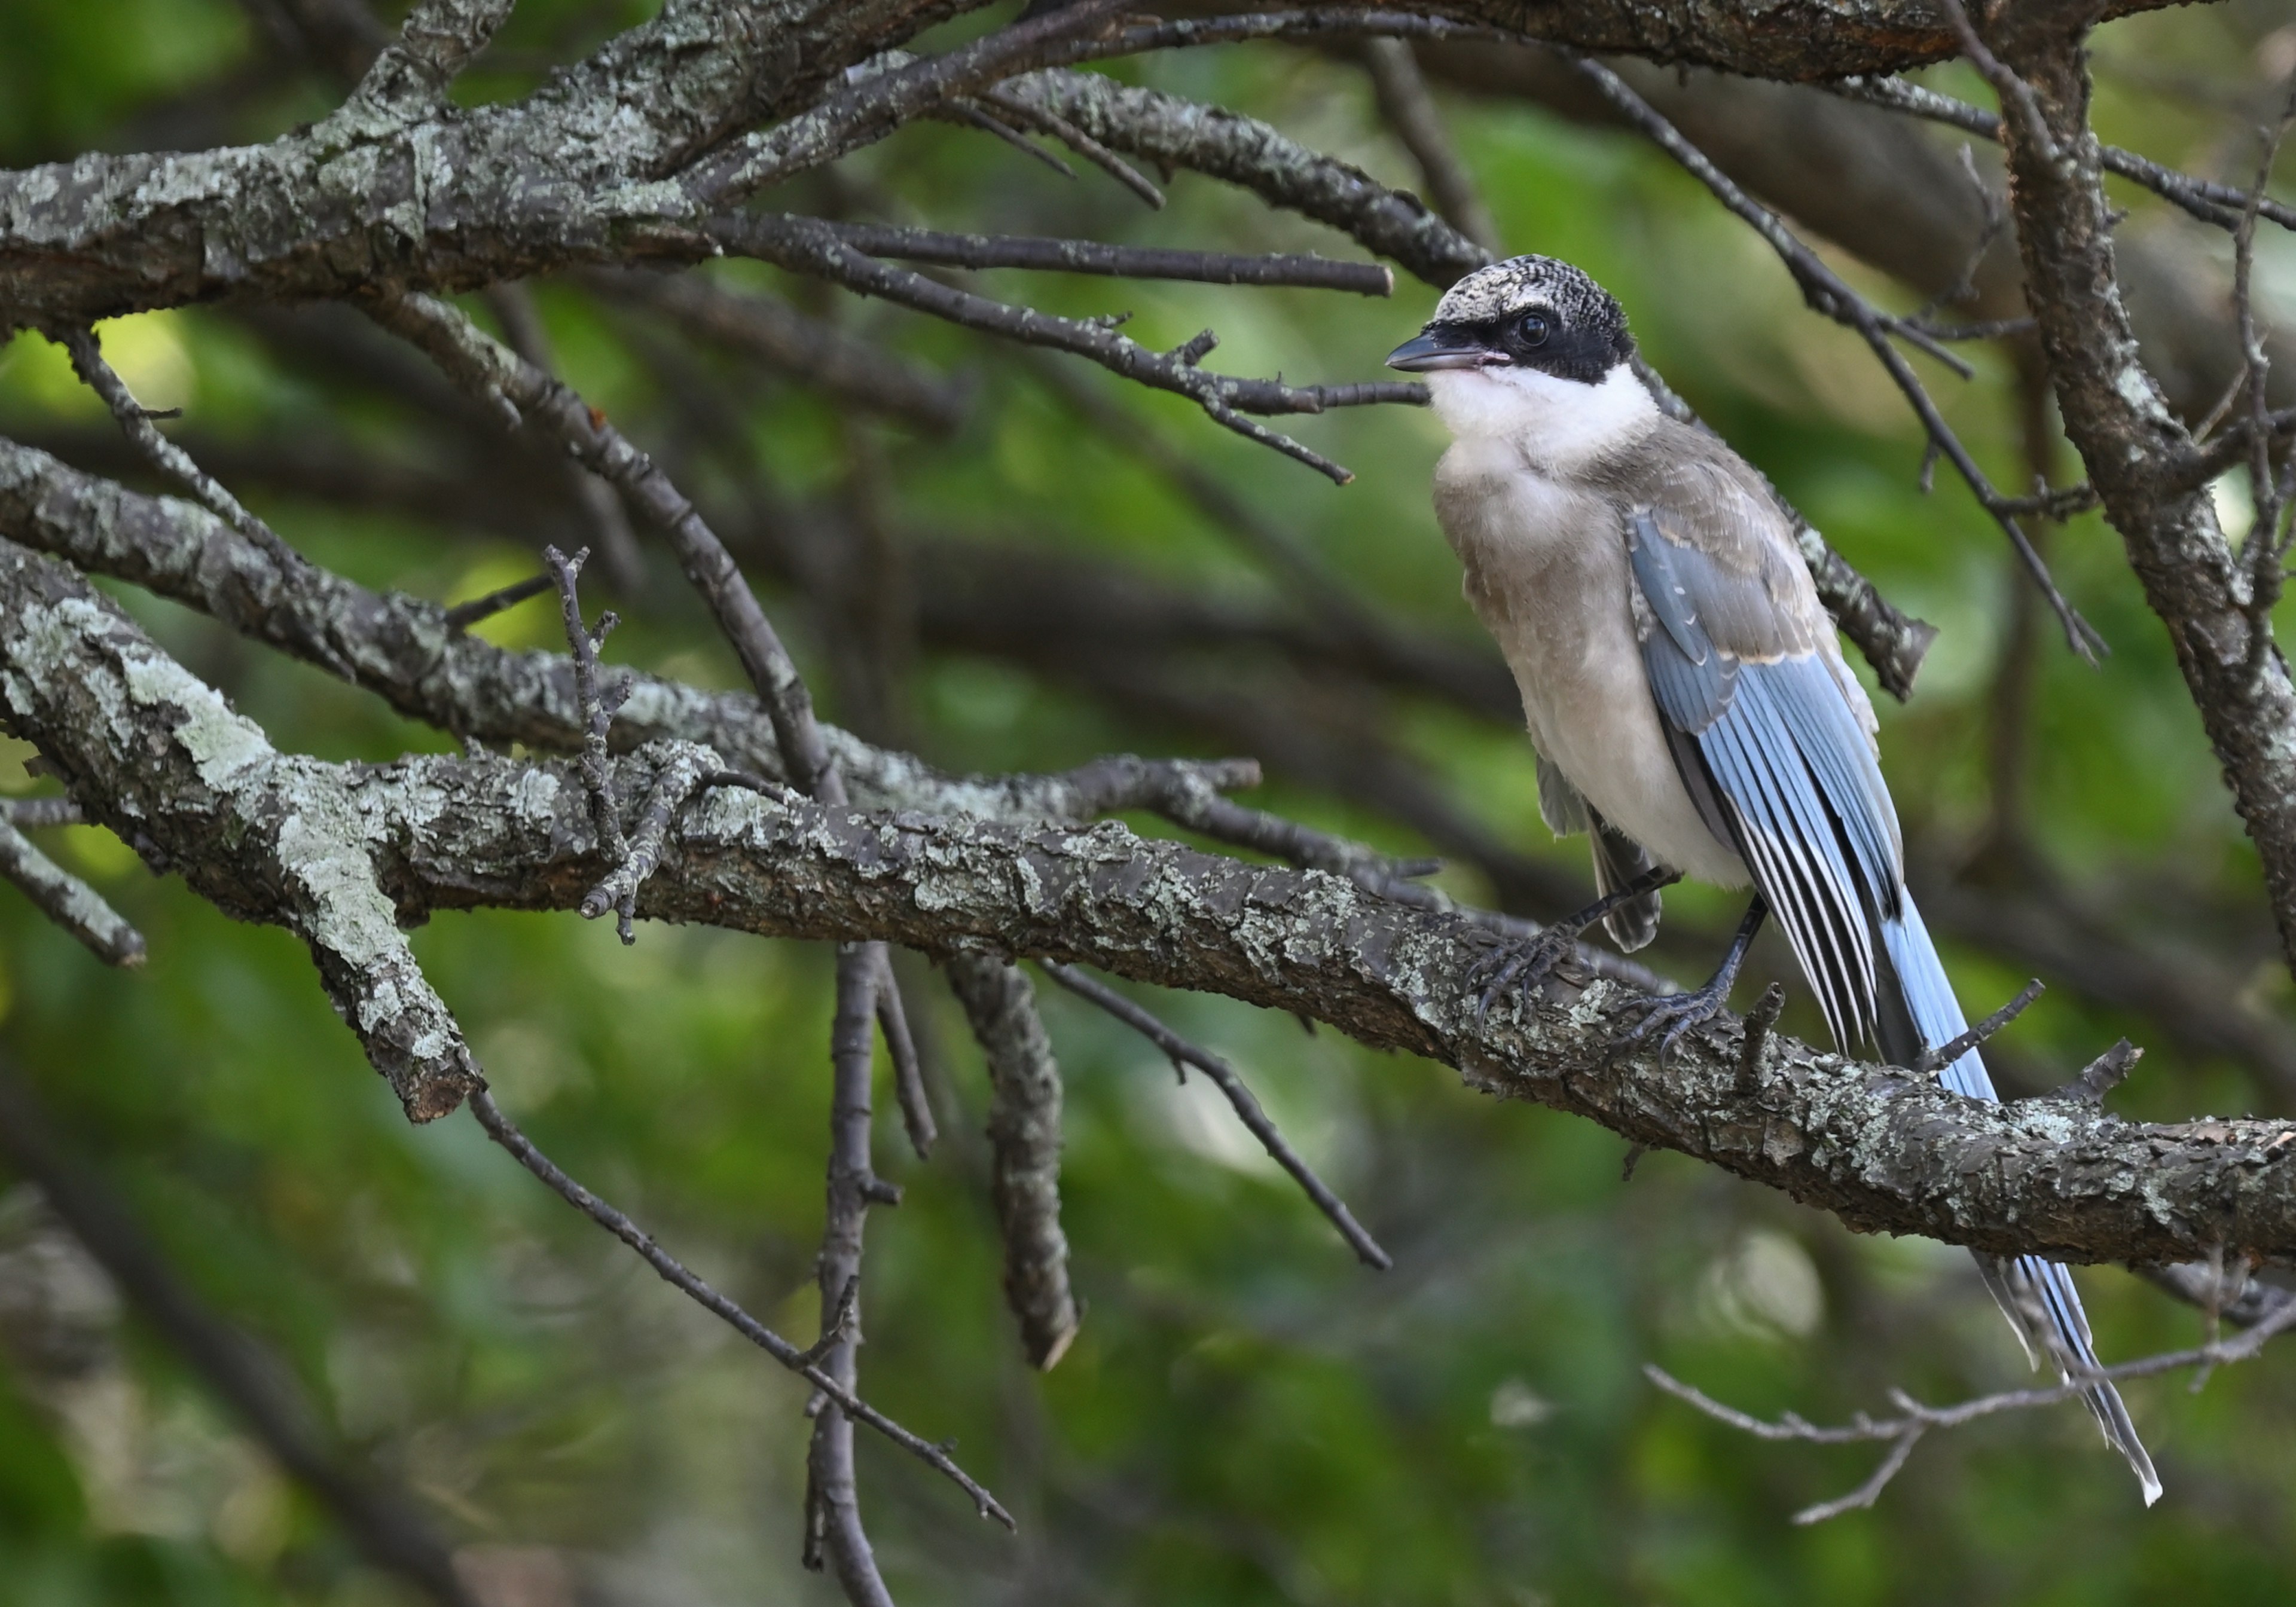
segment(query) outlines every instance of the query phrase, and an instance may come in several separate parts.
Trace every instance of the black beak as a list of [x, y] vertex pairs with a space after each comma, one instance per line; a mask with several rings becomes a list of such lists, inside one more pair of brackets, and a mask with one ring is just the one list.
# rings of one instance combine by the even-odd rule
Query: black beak
[[1430, 324], [1421, 334], [1393, 350], [1385, 362], [1389, 367], [1407, 372], [1471, 368], [1508, 364], [1513, 360], [1505, 353], [1487, 348], [1470, 332], [1456, 325]]

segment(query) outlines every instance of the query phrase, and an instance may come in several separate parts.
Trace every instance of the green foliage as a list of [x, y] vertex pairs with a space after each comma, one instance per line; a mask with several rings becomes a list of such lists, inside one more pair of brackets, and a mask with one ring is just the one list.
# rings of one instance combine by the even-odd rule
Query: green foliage
[[[1183, 1031], [1220, 1048], [1396, 1256], [1383, 1276], [1357, 1266], [1201, 1079], [1177, 1083], [1146, 1044], [1063, 995], [1046, 1011], [1068, 1078], [1065, 1223], [1087, 1313], [1067, 1358], [1047, 1376], [1022, 1363], [999, 1291], [978, 1059], [937, 977], [909, 974], [948, 1137], [929, 1163], [879, 1133], [880, 1166], [908, 1193], [871, 1221], [863, 1392], [919, 1432], [953, 1439], [1024, 1527], [1014, 1540], [973, 1523], [953, 1491], [864, 1436], [865, 1510], [901, 1599], [1530, 1606], [1535, 1603], [2083, 1604], [2278, 1600], [2295, 1584], [2296, 1402], [2284, 1357], [2216, 1376], [2198, 1395], [2161, 1380], [2129, 1392], [2169, 1485], [2150, 1514], [2078, 1408], [1997, 1421], [1925, 1444], [1877, 1508], [1811, 1530], [1788, 1515], [1857, 1484], [1866, 1452], [1759, 1445], [1655, 1393], [1641, 1376], [1653, 1360], [1712, 1394], [1824, 1420], [1885, 1403], [2015, 1386], [2016, 1351], [1958, 1251], [1853, 1238], [1831, 1221], [1677, 1158], [1652, 1156], [1630, 1185], [1615, 1137], [1212, 998], [1152, 1001]], [[151, 939], [151, 963], [111, 973], [12, 896], [0, 897], [0, 1041], [171, 1262], [282, 1360], [354, 1458], [402, 1483], [457, 1545], [554, 1548], [603, 1582], [599, 1600], [830, 1601], [799, 1567], [804, 1390], [652, 1277], [487, 1143], [466, 1118], [410, 1129], [285, 935], [234, 924], [90, 828], [56, 840]], [[1916, 840], [1945, 851], [1981, 831], [1993, 683], [2016, 584], [2003, 545], [1945, 477], [1925, 500], [1913, 424], [1853, 342], [1802, 311], [1777, 266], [1666, 163], [1622, 136], [1568, 127], [1516, 102], [1456, 106], [1455, 129], [1510, 242], [1581, 260], [1620, 292], [1651, 356], [1889, 594], [1945, 629], [1909, 707], [1884, 706], [1885, 764]], [[831, 966], [823, 952], [714, 932], [644, 928], [632, 950], [605, 923], [488, 913], [440, 918], [415, 939], [505, 1104], [550, 1152], [783, 1332], [816, 1324]], [[25, 1246], [53, 1242], [22, 1198], [0, 1226], [0, 1600], [24, 1607], [410, 1601], [242, 1438], [133, 1318], [94, 1318], [59, 1360], [5, 1320]], [[816, 288], [730, 270], [924, 362], [980, 373], [971, 422], [942, 443], [837, 417], [808, 391], [711, 366], [739, 382], [738, 437], [787, 496], [842, 496], [876, 459], [890, 521], [922, 542], [993, 537], [1017, 551], [1119, 560], [1160, 583], [1244, 607], [1284, 589], [1134, 458], [1082, 430], [1054, 396], [969, 336], [875, 306], [835, 306]], [[2141, 876], [2199, 890], [2236, 934], [2258, 924], [2255, 874], [2157, 623], [2097, 520], [2054, 538], [2068, 590], [2113, 654], [2095, 671], [2045, 642], [2030, 779], [2046, 854], [2069, 879], [2107, 891]], [[205, 141], [264, 138], [311, 114], [316, 91], [252, 66], [254, 34], [234, 6], [11, 0], [0, 49], [0, 160], [11, 167], [144, 139], [142, 115], [161, 102]], [[1124, 397], [1391, 616], [1437, 635], [1472, 639], [1449, 556], [1425, 506], [1440, 434], [1431, 417], [1398, 411], [1299, 420], [1296, 433], [1360, 477], [1344, 490], [1218, 430], [1173, 398]], [[860, 183], [947, 225], [1233, 249], [1352, 248], [1209, 180], [1182, 176], [1152, 216], [1088, 171], [1072, 185], [991, 140], [926, 124], [855, 160]], [[1218, 365], [1301, 379], [1357, 379], [1426, 314], [1432, 293], [1406, 283], [1392, 300], [998, 274], [988, 291], [1072, 314], [1134, 313], [1152, 344], [1218, 327]], [[125, 320], [102, 332], [123, 373], [195, 423], [245, 443], [328, 427], [390, 461], [422, 459], [436, 442], [403, 412], [287, 372], [228, 315], [209, 308]], [[928, 653], [897, 712], [934, 760], [961, 769], [1055, 768], [1107, 752], [1209, 746], [1201, 731], [1008, 658]], [[316, 673], [233, 642], [209, 622], [123, 592], [138, 614], [288, 750], [380, 760], [448, 745]], [[373, 584], [458, 600], [532, 572], [532, 551], [452, 525], [250, 494], [316, 560]], [[1270, 118], [1309, 142], [1406, 184], [1344, 63], [1274, 50], [1222, 50], [1125, 65], [1123, 74]], [[1538, 824], [1529, 750], [1511, 729], [1398, 698], [1392, 734], [1467, 818], [1513, 849], [1582, 873]], [[629, 325], [572, 292], [539, 297], [568, 376], [644, 445], [685, 428]], [[733, 685], [737, 672], [674, 588], [656, 587], [608, 657], [693, 680]], [[2012, 1069], [2052, 1081], [2138, 1022], [2054, 993], [2002, 1041]], [[2133, 1115], [2247, 1109], [2276, 1098], [2234, 1068], [2157, 1050], [2116, 1103]], [[2113, 1270], [2082, 1275], [2108, 1357], [2190, 1342], [2200, 1319]], [[0, 430], [102, 422], [37, 337], [0, 350]], [[2107, 134], [2202, 162], [2222, 121], [2124, 78], [2101, 100]], [[2106, 36], [2120, 59], [2177, 50], [2194, 75], [2238, 75], [2249, 47], [2231, 21], [2169, 12]], [[1262, 801], [1405, 852], [1426, 846], [1313, 776], [1279, 775]], [[2017, 480], [2006, 374], [1994, 364], [1950, 398], [1955, 417], [2004, 481]], [[509, 44], [563, 57], [638, 9], [526, 0]], [[788, 593], [769, 594], [834, 717], [833, 616]], [[1966, 995], [2005, 997], [2023, 980], [1980, 956], [1954, 956]], [[488, 623], [495, 639], [549, 645], [546, 601]], [[466, 85], [467, 98], [509, 99], [534, 82], [514, 61]], [[697, 489], [735, 503], [744, 484], [724, 463], [696, 463]], [[1718, 928], [1729, 901], [1685, 890], [1670, 914]], [[2284, 1015], [2288, 984], [2267, 964], [2253, 1007]]]

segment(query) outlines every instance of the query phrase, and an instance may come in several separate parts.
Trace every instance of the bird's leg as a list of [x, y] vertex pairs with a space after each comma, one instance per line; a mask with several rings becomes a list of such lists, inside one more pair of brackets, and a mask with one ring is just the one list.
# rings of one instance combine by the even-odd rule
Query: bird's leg
[[1726, 1011], [1730, 992], [1752, 941], [1769, 912], [1764, 898], [1757, 892], [1717, 972], [1705, 986], [1692, 992], [1630, 1000], [1624, 1007], [1637, 1012], [1643, 1018], [1620, 1037], [1616, 1046], [1621, 1049], [1645, 1040], [1654, 1031], [1665, 1029], [1659, 1047], [1661, 1062], [1683, 1034]]
[[1681, 873], [1663, 866], [1655, 866], [1570, 917], [1547, 923], [1535, 937], [1498, 944], [1478, 960], [1466, 974], [1470, 989], [1483, 982], [1475, 1009], [1480, 1022], [1499, 994], [1513, 983], [1529, 989], [1542, 981], [1555, 965], [1576, 952], [1579, 934], [1620, 906], [1679, 881]]

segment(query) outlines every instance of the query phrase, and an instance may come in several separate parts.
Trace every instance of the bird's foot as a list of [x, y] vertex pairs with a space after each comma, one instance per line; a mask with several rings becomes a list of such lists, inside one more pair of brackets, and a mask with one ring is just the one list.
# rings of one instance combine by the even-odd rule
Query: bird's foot
[[1578, 936], [1587, 923], [1567, 921], [1549, 924], [1533, 937], [1497, 942], [1469, 969], [1465, 980], [1467, 989], [1477, 992], [1475, 1019], [1480, 1024], [1497, 998], [1512, 986], [1526, 993], [1538, 987], [1562, 961], [1576, 955]]
[[1647, 1041], [1653, 1034], [1660, 1034], [1659, 1054], [1661, 1064], [1680, 1038], [1695, 1029], [1726, 1013], [1732, 979], [1719, 979], [1694, 991], [1630, 999], [1620, 1007], [1640, 1017], [1612, 1043], [1611, 1054], [1614, 1058]]
[[1611, 1045], [1613, 1059], [1660, 1032], [1659, 1055], [1661, 1064], [1682, 1037], [1726, 1012], [1730, 994], [1750, 945], [1767, 915], [1767, 904], [1759, 894], [1751, 902], [1717, 972], [1705, 986], [1690, 992], [1636, 998], [1625, 1002], [1620, 1008], [1641, 1017]]
[[1513, 985], [1526, 992], [1542, 983], [1561, 962], [1576, 956], [1581, 934], [1626, 902], [1673, 883], [1680, 873], [1662, 866], [1653, 866], [1634, 880], [1572, 916], [1549, 923], [1533, 937], [1499, 942], [1475, 962], [1467, 973], [1466, 983], [1471, 990], [1482, 982], [1474, 1015], [1479, 1024], [1500, 994]]

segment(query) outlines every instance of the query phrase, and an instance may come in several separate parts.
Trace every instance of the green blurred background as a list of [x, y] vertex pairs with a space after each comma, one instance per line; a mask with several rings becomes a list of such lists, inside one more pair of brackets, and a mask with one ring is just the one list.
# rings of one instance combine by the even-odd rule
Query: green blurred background
[[[878, 1163], [907, 1193], [871, 1222], [864, 1391], [932, 1438], [953, 1439], [1021, 1521], [1016, 1538], [975, 1521], [947, 1485], [865, 1434], [863, 1509], [905, 1602], [1532, 1604], [2284, 1601], [2296, 1588], [2296, 1406], [2287, 1360], [2135, 1385], [2168, 1497], [2150, 1513], [2078, 1406], [1997, 1420], [1931, 1439], [1874, 1509], [1808, 1530], [1798, 1509], [1861, 1480], [1870, 1455], [1754, 1443], [1657, 1394], [1647, 1361], [1751, 1410], [1837, 1420], [1901, 1385], [1932, 1401], [2017, 1385], [2030, 1375], [1961, 1253], [1833, 1222], [1679, 1157], [1652, 1154], [1623, 1183], [1619, 1139], [1214, 998], [1142, 996], [1232, 1058], [1397, 1260], [1360, 1267], [1198, 1079], [1065, 995], [1043, 1000], [1069, 1087], [1064, 1217], [1086, 1315], [1075, 1347], [1048, 1375], [1025, 1365], [998, 1289], [978, 1055], [939, 978], [906, 972], [947, 1137], [921, 1165], [882, 1128]], [[275, 1352], [351, 1455], [402, 1484], [517, 1607], [831, 1601], [799, 1566], [803, 1390], [569, 1211], [460, 1117], [414, 1129], [330, 1010], [287, 935], [232, 923], [94, 828], [63, 833], [59, 853], [146, 934], [150, 963], [109, 972], [12, 894], [0, 894], [0, 1043], [169, 1259], [218, 1310]], [[892, 619], [864, 663], [853, 582], [1021, 589], [1039, 562], [1280, 620], [1297, 595], [1119, 440], [1084, 427], [1033, 364], [921, 317], [729, 266], [718, 275], [797, 305], [973, 385], [966, 423], [944, 439], [840, 411], [802, 384], [692, 345], [565, 284], [534, 291], [568, 378], [652, 448], [728, 529], [775, 498], [872, 533], [857, 570], [800, 538], [756, 562], [829, 715], [962, 770], [1057, 768], [1109, 751], [1226, 753], [1237, 720], [1355, 730], [1508, 859], [1583, 884], [1583, 851], [1537, 822], [1532, 762], [1519, 730], [1423, 693], [1345, 683], [1275, 644], [1183, 634], [1123, 662]], [[1924, 875], [1980, 890], [2045, 881], [2099, 920], [2228, 980], [2226, 1007], [2289, 1030], [2290, 979], [2276, 963], [2255, 873], [2163, 635], [2095, 516], [2057, 535], [2057, 572], [2112, 654], [2097, 670], [2040, 636], [2021, 834], [2004, 847], [1988, 754], [2016, 587], [2005, 544], [1942, 475], [1915, 487], [1920, 440], [1855, 338], [1802, 311], [1767, 250], [1660, 156], [1518, 102], [1447, 102], [1506, 243], [1587, 266], [1625, 301], [1647, 354], [1894, 601], [1942, 632], [1909, 707], [1880, 699], [1885, 764]], [[737, 935], [495, 914], [441, 917], [414, 939], [507, 1108], [552, 1154], [785, 1333], [817, 1324], [830, 957]], [[29, 1189], [0, 1193], [0, 1603], [26, 1604], [402, 1603], [72, 1250]], [[208, 307], [105, 325], [105, 348], [147, 405], [186, 409], [181, 437], [316, 562], [378, 586], [453, 602], [524, 577], [564, 505], [502, 512], [479, 493], [537, 480], [485, 432], [427, 414], [331, 349]], [[339, 93], [225, 0], [5, 0], [0, 4], [0, 163], [264, 138], [324, 113]], [[1399, 408], [1286, 425], [1357, 472], [1345, 489], [1219, 430], [1177, 400], [1078, 373], [1412, 631], [1479, 648], [1426, 483], [1443, 441], [1431, 416]], [[972, 131], [921, 125], [772, 202], [960, 228], [1358, 255], [1347, 241], [1182, 175], [1160, 215], [1090, 171], [1072, 184]], [[1066, 313], [1135, 314], [1130, 332], [1158, 347], [1214, 326], [1216, 366], [1337, 382], [1373, 377], [1435, 292], [1406, 280], [1392, 299], [1013, 275], [975, 283]], [[2103, 33], [2106, 135], [2216, 176], [2252, 160], [2212, 95], [2253, 91], [2291, 36], [2271, 8], [2168, 12]], [[2158, 1024], [2057, 987], [2002, 1040], [2004, 1079], [2046, 1087], [2125, 1032], [2152, 1051], [2113, 1103], [2131, 1116], [2289, 1111], [2292, 1092], [2252, 1066], [2168, 1042]], [[1277, 48], [1236, 48], [1118, 65], [1118, 74], [1265, 118], [1400, 186], [1416, 183], [1354, 63]], [[342, 686], [119, 589], [283, 749], [378, 760], [450, 745]], [[29, 335], [0, 350], [0, 430], [108, 464], [110, 423], [58, 351]], [[658, 550], [608, 657], [734, 686], [739, 675]], [[647, 6], [527, 0], [465, 100], [520, 94]], [[1429, 850], [1328, 742], [1275, 772], [1253, 800], [1407, 854]], [[474, 487], [467, 518], [404, 499], [291, 494], [261, 463], [316, 441], [425, 482]], [[2080, 1275], [2108, 1359], [2193, 1342], [2202, 1318], [2113, 1268]], [[1988, 350], [1961, 387], [1926, 365], [1948, 414], [2005, 484], [2024, 480], [2010, 365]], [[1671, 893], [1657, 964], [1694, 978], [1734, 914], [1729, 899]], [[2008, 996], [2028, 974], [2013, 959], [1956, 946], [1948, 957], [1973, 1010]], [[2296, 259], [2284, 237], [2263, 242], [2262, 283], [2295, 316]], [[547, 602], [484, 627], [496, 641], [549, 646]], [[40, 785], [10, 748], [0, 790]]]

